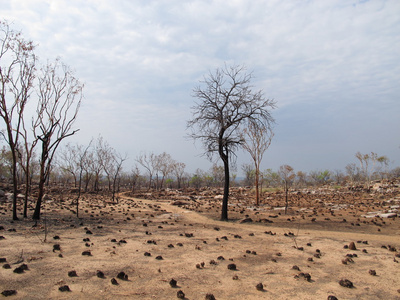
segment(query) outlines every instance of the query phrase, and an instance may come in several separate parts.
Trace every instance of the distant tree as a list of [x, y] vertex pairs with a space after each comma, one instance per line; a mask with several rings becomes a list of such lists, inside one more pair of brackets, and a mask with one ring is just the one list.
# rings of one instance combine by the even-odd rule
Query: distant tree
[[68, 143], [69, 144], [66, 144], [65, 148], [61, 150], [59, 155], [60, 157], [59, 162], [59, 166], [63, 172], [70, 173], [74, 180], [74, 187], [77, 187], [78, 182], [77, 181], [78, 174], [79, 170], [79, 163], [78, 150], [79, 146]]
[[263, 172], [263, 178], [267, 185], [267, 186], [271, 187], [275, 187], [280, 185], [281, 183], [281, 179], [279, 174], [271, 169], [268, 169]]
[[217, 187], [223, 186], [224, 180], [224, 167], [216, 164], [213, 164], [213, 165], [210, 171], [212, 179], [212, 181], [215, 185]]
[[298, 171], [296, 174], [296, 183], [299, 187], [303, 187], [307, 185], [307, 173], [306, 173], [302, 171]]
[[12, 216], [13, 220], [18, 220], [17, 211], [17, 203], [18, 185], [17, 170], [19, 141], [25, 108], [32, 91], [36, 68], [36, 57], [33, 51], [35, 47], [31, 41], [25, 41], [20, 33], [12, 30], [7, 22], [0, 21], [0, 117], [4, 121], [5, 131], [0, 132], [9, 147], [12, 158], [12, 173], [13, 189]]
[[378, 173], [380, 174], [381, 179], [385, 179], [383, 178], [387, 177], [388, 173], [389, 160], [387, 156], [381, 156], [377, 158], [377, 162], [380, 164], [378, 169]]
[[288, 194], [289, 188], [293, 182], [294, 178], [295, 178], [295, 174], [292, 167], [288, 165], [281, 165], [279, 169], [278, 174], [280, 177], [285, 193], [285, 214], [287, 214], [288, 206]]
[[243, 130], [243, 137], [245, 141], [243, 145], [244, 149], [249, 153], [253, 161], [255, 170], [255, 177], [256, 201], [257, 207], [260, 203], [260, 194], [259, 190], [260, 180], [260, 165], [263, 158], [265, 152], [269, 147], [271, 143], [272, 139], [274, 135], [271, 128], [261, 127], [258, 126], [254, 123], [250, 123], [248, 127]]
[[341, 185], [344, 180], [344, 175], [342, 171], [338, 169], [335, 170], [335, 171], [331, 173], [334, 180], [337, 185]]
[[247, 186], [249, 186], [254, 182], [255, 174], [254, 166], [251, 164], [243, 164], [241, 168], [245, 176], [244, 183]]
[[39, 139], [42, 147], [41, 151], [40, 166], [39, 190], [35, 210], [33, 215], [33, 219], [40, 220], [40, 213], [45, 184], [49, 177], [54, 156], [58, 147], [63, 140], [75, 134], [79, 130], [73, 130], [73, 125], [77, 117], [82, 98], [83, 86], [74, 75], [70, 68], [57, 59], [54, 64], [49, 63], [41, 69], [38, 86], [38, 100], [37, 113], [39, 117], [39, 129], [35, 133], [35, 137]]
[[156, 156], [157, 164], [156, 162], [157, 168], [157, 169], [161, 174], [162, 175], [160, 184], [160, 188], [163, 188], [165, 179], [173, 170], [175, 162], [172, 158], [170, 154], [164, 152]]
[[85, 165], [87, 162], [87, 154], [89, 153], [89, 149], [91, 146], [92, 141], [90, 141], [90, 143], [84, 149], [84, 146], [80, 145], [77, 146], [76, 155], [76, 160], [78, 168], [77, 170], [78, 184], [78, 192], [76, 200], [76, 213], [78, 219], [79, 217], [79, 205], [81, 193], [82, 182], [83, 178], [83, 174], [85, 170]]
[[346, 173], [351, 183], [354, 183], [357, 177], [358, 171], [356, 164], [352, 163], [347, 165], [346, 164], [345, 171], [346, 169]]
[[319, 171], [318, 173], [317, 180], [318, 178], [318, 183], [323, 185], [327, 183], [331, 176], [331, 174], [329, 170], [325, 170], [323, 171]]
[[116, 193], [120, 192], [119, 191], [120, 185], [119, 186], [121, 171], [122, 173], [122, 168], [123, 162], [127, 160], [128, 159], [127, 155], [123, 156], [119, 155], [121, 154], [115, 153], [117, 154], [113, 155], [113, 159], [114, 163], [113, 164], [113, 168], [111, 169], [112, 173], [112, 180], [113, 178], [112, 185], [112, 197], [113, 203], [116, 199], [118, 203], [118, 198], [115, 197]]
[[172, 171], [177, 181], [177, 188], [179, 189], [182, 187], [183, 179], [185, 175], [185, 169], [186, 165], [185, 164], [180, 162], [176, 162], [173, 166], [173, 170]]
[[216, 152], [223, 163], [225, 176], [224, 183], [224, 193], [222, 203], [221, 220], [228, 220], [228, 203], [230, 179], [230, 165], [233, 161], [236, 150], [244, 144], [242, 133], [243, 129], [251, 123], [260, 128], [269, 128], [273, 120], [269, 111], [275, 107], [275, 101], [264, 98], [263, 91], [253, 92], [251, 84], [252, 74], [247, 74], [244, 67], [235, 66], [229, 67], [225, 67], [217, 70], [205, 77], [202, 86], [198, 86], [193, 90], [194, 96], [199, 100], [193, 108], [193, 119], [188, 122], [188, 127], [192, 129], [191, 137], [196, 140], [200, 139], [205, 148], [205, 153], [211, 160]]
[[200, 170], [202, 169], [197, 169], [193, 175], [191, 177], [189, 182], [190, 186], [192, 186], [197, 189], [198, 189], [202, 186], [204, 179], [204, 171]]
[[140, 175], [140, 171], [137, 165], [135, 165], [131, 170], [130, 176], [131, 186], [132, 186], [131, 191], [133, 193], [135, 192], [141, 173]]
[[136, 159], [136, 160], [141, 166], [145, 168], [148, 173], [149, 178], [149, 182], [148, 189], [150, 190], [152, 183], [153, 176], [155, 171], [155, 161], [156, 161], [154, 153], [146, 154], [148, 153], [141, 153]]

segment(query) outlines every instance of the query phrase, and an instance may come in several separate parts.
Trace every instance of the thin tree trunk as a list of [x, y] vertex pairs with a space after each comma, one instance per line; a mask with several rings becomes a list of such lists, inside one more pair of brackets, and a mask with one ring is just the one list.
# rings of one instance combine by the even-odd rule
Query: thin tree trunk
[[15, 148], [14, 151], [10, 151], [12, 152], [12, 160], [13, 158], [12, 167], [13, 185], [13, 220], [19, 220], [18, 216], [17, 215], [17, 196], [18, 192], [17, 179], [17, 160], [15, 150]]
[[259, 206], [259, 172], [257, 168], [256, 170], [255, 176], [255, 180], [256, 196], [256, 206]]

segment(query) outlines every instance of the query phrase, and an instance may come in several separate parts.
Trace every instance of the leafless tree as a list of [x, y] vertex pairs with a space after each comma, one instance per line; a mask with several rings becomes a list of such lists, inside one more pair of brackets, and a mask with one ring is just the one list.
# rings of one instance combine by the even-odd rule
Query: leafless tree
[[160, 188], [163, 188], [165, 178], [173, 171], [173, 167], [175, 163], [170, 154], [168, 154], [164, 152], [156, 156], [156, 170], [160, 172], [162, 176], [160, 184]]
[[141, 166], [145, 168], [148, 173], [149, 178], [149, 182], [148, 189], [150, 189], [152, 184], [153, 175], [155, 170], [155, 154], [153, 153], [148, 154], [146, 153], [141, 153], [136, 159], [136, 160]]
[[351, 164], [346, 165], [345, 169], [346, 171], [346, 173], [351, 183], [353, 184], [356, 179], [358, 175], [358, 169], [355, 163], [351, 163]]
[[118, 198], [115, 197], [116, 193], [119, 192], [119, 181], [122, 169], [123, 162], [128, 159], [127, 158], [126, 154], [124, 157], [117, 153], [116, 152], [114, 156], [113, 154], [113, 168], [111, 169], [112, 179], [112, 199], [113, 203], [116, 199], [118, 203]]
[[104, 154], [103, 145], [104, 142], [102, 136], [99, 136], [96, 141], [94, 148], [94, 152], [88, 155], [91, 159], [90, 165], [91, 171], [92, 172], [94, 176], [93, 189], [94, 191], [98, 192], [100, 188], [100, 178], [103, 170], [102, 161], [106, 158], [103, 158], [103, 152]]
[[74, 187], [76, 187], [78, 182], [77, 181], [78, 174], [79, 170], [79, 159], [78, 153], [79, 149], [79, 145], [73, 145], [69, 143], [67, 144], [66, 144], [65, 148], [60, 151], [60, 157], [59, 162], [60, 160], [59, 166], [61, 170], [69, 174], [71, 174], [74, 180]]
[[288, 194], [289, 188], [293, 181], [295, 177], [295, 174], [292, 167], [288, 165], [281, 165], [279, 171], [278, 170], [278, 175], [279, 175], [283, 185], [285, 193], [285, 214], [287, 214], [288, 206]]
[[271, 128], [260, 127], [254, 123], [250, 123], [248, 127], [244, 129], [243, 133], [243, 137], [245, 141], [243, 145], [244, 149], [249, 153], [253, 161], [255, 170], [255, 177], [256, 201], [256, 205], [259, 206], [260, 202], [259, 181], [260, 183], [260, 165], [263, 158], [265, 152], [269, 147], [271, 143], [272, 139], [274, 135]]
[[25, 41], [20, 33], [12, 30], [7, 22], [0, 21], [0, 112], [0, 116], [5, 124], [5, 132], [1, 132], [10, 149], [12, 157], [13, 200], [12, 216], [13, 220], [18, 220], [17, 211], [17, 198], [18, 188], [17, 169], [18, 157], [17, 150], [19, 146], [19, 139], [25, 108], [31, 93], [35, 76], [36, 57], [33, 51], [35, 47], [31, 41]]
[[212, 166], [210, 172], [212, 176], [212, 180], [214, 184], [217, 187], [219, 187], [223, 186], [224, 180], [224, 167], [216, 164], [212, 164], [214, 165]]
[[138, 180], [140, 177], [140, 171], [137, 165], [135, 165], [132, 169], [130, 175], [131, 186], [132, 186], [131, 192], [134, 193], [136, 189], [138, 181]]
[[37, 113], [39, 117], [39, 130], [35, 131], [35, 135], [41, 142], [40, 174], [39, 183], [39, 192], [33, 217], [36, 220], [40, 219], [40, 214], [45, 182], [49, 177], [54, 156], [59, 145], [66, 138], [75, 134], [79, 130], [73, 130], [73, 125], [77, 117], [82, 97], [83, 86], [75, 76], [69, 67], [62, 63], [57, 59], [53, 64], [49, 63], [41, 69], [41, 75], [39, 76], [38, 91], [38, 100]]
[[37, 115], [32, 118], [32, 124], [31, 130], [29, 133], [26, 127], [26, 121], [24, 118], [22, 121], [22, 127], [20, 132], [21, 138], [22, 136], [23, 145], [18, 149], [18, 153], [21, 166], [24, 171], [25, 177], [25, 189], [24, 202], [23, 217], [27, 219], [27, 214], [28, 198], [30, 194], [31, 187], [31, 183], [34, 172], [34, 166], [35, 162], [33, 161], [35, 154], [34, 150], [39, 140], [36, 138], [32, 138], [32, 142], [29, 141], [30, 132], [31, 133], [35, 131], [39, 125], [39, 119]]
[[87, 155], [91, 146], [92, 141], [85, 147], [81, 145], [75, 145], [67, 144], [65, 149], [62, 153], [62, 159], [65, 164], [60, 165], [61, 169], [65, 170], [73, 175], [74, 179], [74, 185], [78, 187], [77, 194], [77, 198], [75, 199], [76, 211], [77, 218], [79, 218], [79, 202], [81, 194], [81, 190], [83, 177], [83, 174], [85, 170], [85, 165], [87, 162]]
[[103, 169], [101, 170], [105, 172], [108, 184], [108, 191], [110, 191], [111, 193], [112, 188], [113, 176], [114, 170], [113, 170], [115, 166], [114, 163], [116, 153], [114, 149], [101, 137], [98, 140], [98, 142], [96, 150], [97, 155], [97, 159], [102, 168]]
[[182, 182], [185, 175], [185, 169], [186, 165], [184, 163], [180, 162], [176, 162], [173, 166], [173, 170], [172, 171], [175, 177], [176, 177], [177, 183], [177, 187], [179, 190], [182, 186]]
[[230, 180], [230, 163], [234, 163], [235, 153], [244, 143], [241, 133], [243, 129], [251, 123], [255, 124], [258, 128], [269, 128], [274, 121], [269, 111], [275, 107], [275, 101], [266, 99], [261, 91], [253, 92], [251, 84], [252, 74], [247, 72], [244, 67], [236, 66], [230, 67], [226, 66], [219, 69], [205, 77], [200, 86], [193, 89], [193, 96], [199, 100], [192, 109], [193, 113], [193, 117], [188, 123], [188, 128], [192, 129], [191, 137], [202, 142], [205, 148], [205, 154], [211, 159], [216, 153], [223, 162], [225, 177], [224, 182], [224, 194], [222, 202], [221, 220], [228, 220], [228, 203]]

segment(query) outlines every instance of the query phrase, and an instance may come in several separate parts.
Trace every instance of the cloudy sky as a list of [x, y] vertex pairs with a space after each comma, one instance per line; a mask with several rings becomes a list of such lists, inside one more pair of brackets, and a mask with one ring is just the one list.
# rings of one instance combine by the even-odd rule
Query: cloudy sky
[[[121, 154], [127, 154], [129, 158], [125, 165], [125, 171], [130, 171], [136, 157], [144, 152], [169, 153], [175, 160], [186, 163], [188, 172], [193, 172], [198, 168], [208, 170], [212, 164], [202, 155], [202, 145], [187, 139], [186, 123], [192, 117], [191, 108], [194, 104], [192, 90], [207, 73], [226, 64], [245, 65], [254, 75], [253, 85], [262, 90], [267, 98], [275, 99], [278, 107], [273, 112], [276, 122], [274, 138], [264, 157], [262, 169], [271, 168], [276, 169], [283, 164], [289, 164], [297, 171], [344, 169], [347, 164], [356, 162], [354, 155], [357, 151], [388, 156], [394, 166], [400, 166], [400, 1], [396, 0], [307, 0], [235, 0], [229, 1], [213, 0], [67, 0], [0, 0], [0, 18], [12, 23], [12, 28], [21, 31], [25, 37], [38, 44], [37, 52], [42, 62], [59, 57], [74, 69], [78, 78], [85, 84], [83, 105], [76, 126], [81, 131], [69, 141], [86, 145], [92, 137], [101, 136]], [[243, 163], [250, 163], [250, 157], [243, 151], [238, 156], [238, 171]]]

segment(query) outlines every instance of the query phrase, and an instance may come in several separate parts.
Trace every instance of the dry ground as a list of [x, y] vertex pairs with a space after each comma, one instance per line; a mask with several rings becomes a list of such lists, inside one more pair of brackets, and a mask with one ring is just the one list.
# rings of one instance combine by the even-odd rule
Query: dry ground
[[[177, 200], [156, 198], [156, 200], [124, 197], [116, 204], [105, 203], [101, 197], [85, 195], [81, 205], [81, 219], [77, 219], [69, 200], [46, 202], [42, 219], [35, 227], [32, 220], [10, 222], [10, 203], [0, 203], [0, 258], [7, 260], [0, 263], [0, 292], [7, 290], [16, 290], [17, 294], [8, 298], [17, 299], [177, 299], [177, 291], [183, 291], [186, 299], [206, 299], [206, 294], [213, 294], [216, 299], [327, 299], [330, 294], [340, 299], [400, 299], [400, 219], [362, 218], [363, 214], [380, 204], [373, 200], [367, 205], [356, 203], [339, 210], [334, 210], [331, 205], [322, 205], [319, 199], [313, 198], [306, 208], [302, 205], [292, 209], [286, 216], [274, 207], [265, 205], [255, 209], [241, 201], [233, 201], [229, 211], [234, 221], [222, 222], [218, 220], [220, 200], [188, 200], [180, 205], [170, 205]], [[353, 288], [342, 287], [338, 281], [342, 279], [348, 279], [354, 284]], [[25, 263], [29, 268], [20, 274], [13, 272], [16, 268]], [[240, 223], [238, 219], [246, 217], [253, 219], [252, 223]], [[116, 277], [122, 271], [129, 277], [125, 281]], [[355, 242], [356, 250], [345, 249], [351, 242]], [[65, 285], [71, 289], [67, 292], [61, 292], [58, 288]], [[172, 278], [177, 281], [177, 287], [171, 287], [169, 283]], [[77, 277], [68, 277], [68, 271], [76, 271]], [[104, 273], [105, 278], [96, 277], [98, 269]], [[308, 282], [300, 273], [308, 273], [311, 278]], [[390, 195], [390, 200], [399, 201], [398, 195]], [[227, 269], [229, 264], [236, 264], [236, 270]], [[258, 283], [263, 283], [263, 291], [255, 288]], [[111, 284], [111, 278], [117, 279], [118, 285]], [[54, 245], [59, 245], [61, 250], [54, 250]], [[85, 251], [90, 251], [90, 256], [81, 254]], [[352, 256], [346, 264], [341, 261]], [[370, 270], [375, 270], [376, 275], [370, 275]], [[385, 199], [379, 199], [382, 208]], [[362, 203], [370, 201], [360, 197]], [[3, 268], [8, 263], [11, 269]], [[46, 228], [48, 236], [44, 242]]]

